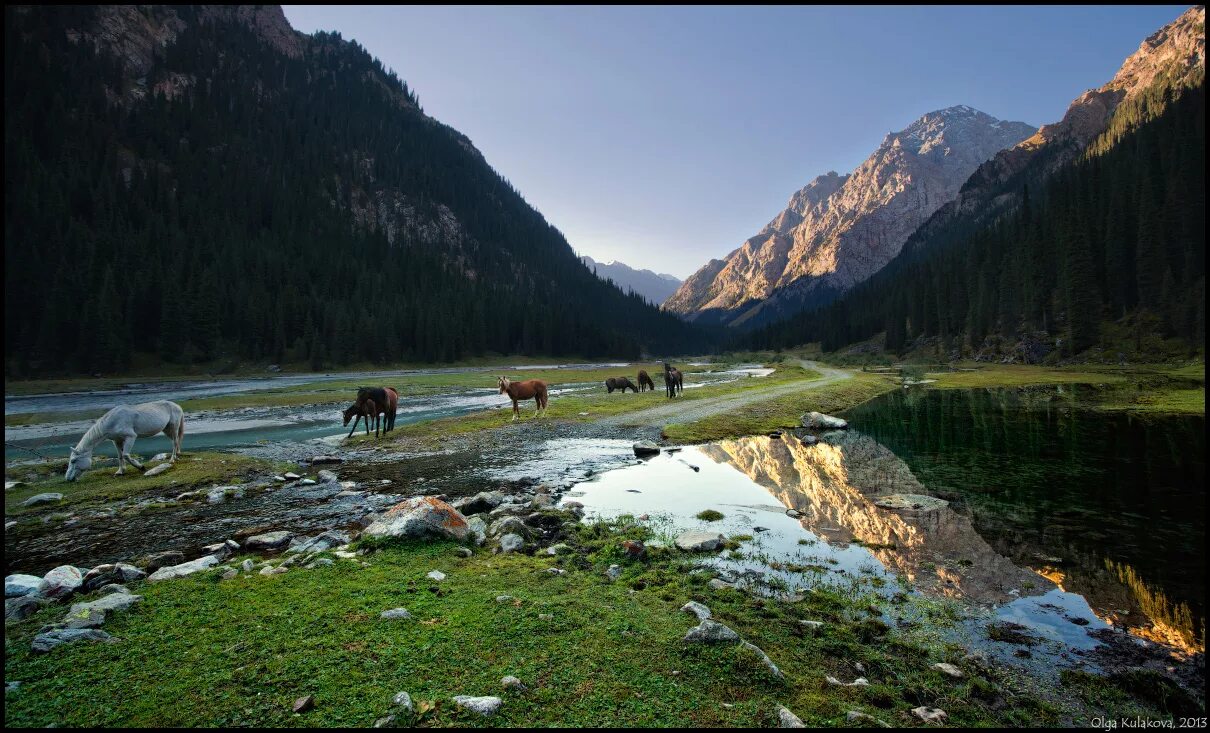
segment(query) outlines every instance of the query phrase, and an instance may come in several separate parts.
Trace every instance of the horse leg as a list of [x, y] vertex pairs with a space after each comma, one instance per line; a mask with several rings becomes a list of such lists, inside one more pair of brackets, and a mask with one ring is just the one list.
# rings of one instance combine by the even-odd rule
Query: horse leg
[[520, 415], [519, 410], [518, 401], [515, 399], [512, 400], [513, 410], [513, 414], [512, 421], [516, 421]]
[[361, 415], [356, 415], [354, 423], [351, 428], [350, 432], [346, 438], [346, 439], [351, 438], [352, 435], [361, 419]]
[[171, 462], [175, 463], [176, 460], [179, 459], [185, 431], [185, 422], [183, 414], [178, 424], [174, 444], [174, 449], [171, 456]]
[[129, 435], [124, 443], [125, 459], [128, 464], [132, 465], [141, 472], [145, 470], [143, 464], [137, 459], [130, 454], [138, 434], [135, 435]]
[[118, 476], [124, 475], [124, 438], [114, 438], [113, 442], [117, 451], [118, 461], [118, 471], [113, 475]]

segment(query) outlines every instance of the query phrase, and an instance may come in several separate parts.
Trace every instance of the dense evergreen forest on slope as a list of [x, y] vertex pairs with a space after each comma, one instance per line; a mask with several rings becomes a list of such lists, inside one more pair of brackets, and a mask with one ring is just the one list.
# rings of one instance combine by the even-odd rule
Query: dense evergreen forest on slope
[[885, 333], [885, 350], [899, 353], [930, 340], [940, 356], [981, 354], [993, 357], [1010, 354], [1023, 339], [1042, 344], [1031, 356], [1073, 357], [1095, 347], [1146, 354], [1148, 342], [1179, 343], [1189, 354], [1205, 348], [1205, 101], [1204, 76], [1192, 87], [1163, 82], [1118, 109], [1110, 126], [1079, 160], [1048, 178], [1020, 176], [1009, 183], [1021, 192], [1021, 204], [991, 223], [979, 225], [961, 217], [929, 232], [928, 242], [915, 242], [885, 269], [826, 308], [799, 314], [740, 339], [746, 348], [780, 348], [818, 341], [829, 352]]
[[302, 38], [298, 57], [282, 53], [247, 24], [224, 22], [191, 6], [137, 13], [172, 12], [184, 23], [174, 42], [154, 49], [154, 64], [145, 77], [133, 79], [128, 64], [100, 44], [81, 41], [78, 29], [96, 28], [96, 8], [5, 9], [5, 331], [6, 375], [116, 371], [128, 368], [133, 352], [156, 354], [166, 362], [208, 362], [219, 358], [309, 362], [314, 367], [358, 361], [450, 361], [487, 353], [633, 357], [706, 348], [703, 332], [596, 278], [577, 258], [563, 236], [494, 171], [463, 135], [423, 114], [412, 91], [359, 46], [331, 33]]

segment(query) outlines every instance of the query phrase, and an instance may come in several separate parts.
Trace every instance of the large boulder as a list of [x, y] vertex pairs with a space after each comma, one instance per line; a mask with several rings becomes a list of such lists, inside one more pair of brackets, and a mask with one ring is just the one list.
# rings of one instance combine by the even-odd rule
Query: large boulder
[[709, 619], [704, 619], [695, 627], [689, 630], [683, 639], [688, 642], [705, 643], [732, 643], [739, 642], [741, 638], [737, 632], [722, 624]]
[[220, 564], [220, 559], [212, 555], [208, 555], [189, 562], [160, 568], [146, 578], [148, 582], [155, 582], [182, 577], [206, 570]]
[[68, 614], [74, 614], [91, 611], [98, 611], [107, 612], [128, 610], [132, 606], [141, 601], [142, 596], [119, 592], [115, 592], [93, 601], [73, 603]]
[[36, 612], [45, 604], [50, 602], [35, 594], [11, 598], [6, 598], [5, 603], [5, 621], [18, 621], [23, 620]]
[[47, 573], [43, 578], [39, 586], [38, 593], [44, 597], [57, 600], [67, 598], [78, 590], [83, 582], [83, 573], [76, 567], [66, 565], [55, 568]]
[[433, 497], [415, 497], [397, 504], [366, 528], [363, 536], [416, 539], [427, 538], [465, 540], [471, 532], [466, 517], [449, 504]]
[[718, 550], [724, 542], [724, 536], [716, 532], [700, 531], [686, 531], [675, 538], [675, 545], [682, 550], [692, 552], [706, 552]]
[[144, 578], [146, 573], [132, 565], [123, 563], [97, 565], [83, 576], [83, 591], [90, 592], [110, 584], [123, 584]]
[[848, 428], [848, 424], [845, 420], [821, 413], [812, 411], [805, 414], [801, 417], [801, 423], [803, 427], [816, 430], [842, 430]]
[[37, 592], [42, 581], [41, 577], [25, 574], [14, 574], [5, 577], [5, 598], [13, 598], [32, 594]]
[[260, 551], [273, 551], [281, 549], [287, 545], [293, 537], [292, 533], [285, 531], [276, 531], [248, 537], [244, 542], [244, 547], [249, 550]]
[[83, 629], [58, 629], [39, 634], [33, 639], [32, 650], [37, 653], [45, 653], [60, 645], [82, 641], [111, 643], [117, 640], [104, 631], [92, 628]]

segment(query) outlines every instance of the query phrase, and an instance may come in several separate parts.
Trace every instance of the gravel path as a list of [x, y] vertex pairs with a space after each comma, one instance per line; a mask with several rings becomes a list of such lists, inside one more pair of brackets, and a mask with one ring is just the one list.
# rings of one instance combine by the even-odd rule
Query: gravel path
[[689, 401], [673, 399], [662, 405], [634, 412], [603, 418], [596, 424], [616, 426], [648, 426], [661, 427], [670, 422], [687, 423], [742, 408], [754, 403], [778, 398], [801, 391], [814, 389], [851, 378], [852, 372], [826, 367], [812, 361], [801, 361], [802, 367], [820, 372], [822, 376], [818, 378], [777, 385], [772, 387], [745, 390], [737, 394]]

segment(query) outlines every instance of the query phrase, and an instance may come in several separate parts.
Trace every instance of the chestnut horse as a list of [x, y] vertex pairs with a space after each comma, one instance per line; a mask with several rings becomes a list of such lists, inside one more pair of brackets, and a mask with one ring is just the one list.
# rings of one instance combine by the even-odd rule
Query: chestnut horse
[[[398, 392], [392, 387], [361, 387], [358, 391], [357, 399], [355, 406], [370, 402], [373, 407], [373, 416], [375, 420], [375, 436], [379, 436], [379, 424], [378, 416], [382, 414], [385, 418], [382, 422], [382, 434], [393, 430], [396, 416], [398, 401]], [[366, 414], [363, 410], [362, 414]]]
[[656, 389], [653, 381], [645, 370], [640, 370], [637, 375], [640, 391], [646, 391], [649, 386], [652, 392]]
[[519, 418], [519, 410], [518, 401], [534, 398], [537, 406], [535, 417], [541, 416], [546, 410], [548, 405], [548, 386], [544, 381], [535, 379], [518, 382], [514, 382], [504, 375], [498, 378], [499, 394], [507, 393], [512, 400], [513, 408], [513, 422]]
[[680, 370], [673, 367], [666, 362], [664, 364], [664, 381], [666, 386], [667, 396], [670, 398], [675, 397], [678, 393], [683, 392], [683, 375]]
[[604, 382], [610, 395], [615, 389], [619, 389], [624, 393], [628, 388], [637, 393], [639, 391], [631, 381], [626, 377], [610, 377]]

